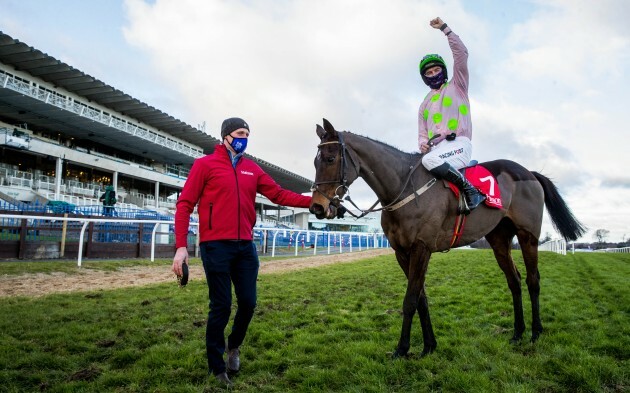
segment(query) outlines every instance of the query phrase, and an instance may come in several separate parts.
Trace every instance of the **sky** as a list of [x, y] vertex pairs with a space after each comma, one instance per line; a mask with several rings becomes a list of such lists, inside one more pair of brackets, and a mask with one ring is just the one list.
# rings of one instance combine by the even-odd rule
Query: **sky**
[[[439, 16], [458, 34], [469, 50], [471, 116], [473, 121], [473, 158], [481, 161], [509, 159], [552, 178], [577, 218], [590, 230], [579, 241], [592, 242], [597, 228], [610, 231], [607, 241], [620, 242], [630, 238], [630, 129], [626, 120], [630, 102], [627, 91], [630, 87], [630, 1], [624, 0], [514, 0], [510, 1], [488, 0], [295, 0], [0, 0], [0, 30], [193, 126], [205, 127], [206, 132], [219, 139], [222, 119], [235, 116], [247, 119], [251, 130], [248, 153], [313, 180], [317, 139], [315, 128], [325, 117], [339, 130], [347, 130], [382, 141], [408, 152], [417, 151], [417, 110], [428, 90], [418, 74], [418, 60], [427, 53], [441, 53], [450, 69], [453, 60], [445, 35], [429, 26], [430, 19]], [[359, 181], [350, 188], [353, 201], [367, 209], [377, 198], [364, 182]], [[541, 235], [558, 236], [546, 215]]]

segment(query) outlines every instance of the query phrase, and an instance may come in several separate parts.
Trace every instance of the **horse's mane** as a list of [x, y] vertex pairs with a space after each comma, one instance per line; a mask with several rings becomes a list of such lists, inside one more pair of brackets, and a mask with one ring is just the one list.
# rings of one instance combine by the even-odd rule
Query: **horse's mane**
[[402, 155], [411, 160], [415, 161], [420, 159], [421, 153], [417, 152], [410, 153], [408, 152], [404, 152], [396, 147], [386, 143], [365, 135], [361, 135], [350, 131], [343, 131], [344, 133], [363, 138], [367, 139], [382, 146], [388, 150], [397, 152]]

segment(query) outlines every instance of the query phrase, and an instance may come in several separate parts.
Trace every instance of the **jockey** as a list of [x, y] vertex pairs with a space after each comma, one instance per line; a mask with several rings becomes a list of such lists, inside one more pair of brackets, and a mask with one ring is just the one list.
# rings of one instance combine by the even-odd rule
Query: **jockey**
[[467, 64], [468, 50], [458, 36], [439, 17], [430, 21], [430, 26], [441, 30], [446, 36], [454, 57], [453, 76], [449, 83], [446, 65], [442, 57], [436, 54], [428, 54], [420, 61], [419, 70], [423, 81], [431, 89], [420, 106], [418, 116], [419, 134], [418, 138], [420, 150], [423, 154], [422, 165], [435, 176], [453, 183], [464, 194], [468, 207], [462, 211], [467, 214], [486, 199], [458, 170], [468, 165], [472, 155], [472, 127], [468, 94], [469, 74]]

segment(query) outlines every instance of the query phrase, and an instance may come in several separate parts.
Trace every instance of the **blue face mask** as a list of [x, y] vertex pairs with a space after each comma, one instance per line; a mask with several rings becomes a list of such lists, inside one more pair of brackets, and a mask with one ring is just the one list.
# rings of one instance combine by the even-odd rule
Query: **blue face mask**
[[444, 73], [445, 72], [441, 71], [439, 73], [433, 76], [429, 77], [425, 77], [426, 82], [428, 86], [432, 89], [439, 89], [442, 85], [442, 84], [446, 82]]
[[230, 144], [230, 145], [237, 154], [244, 152], [247, 146], [248, 138], [233, 138], [233, 140]]

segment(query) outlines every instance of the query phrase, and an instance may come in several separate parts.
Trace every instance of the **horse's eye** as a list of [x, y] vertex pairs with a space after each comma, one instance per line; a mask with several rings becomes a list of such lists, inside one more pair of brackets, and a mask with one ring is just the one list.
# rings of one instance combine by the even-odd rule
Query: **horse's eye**
[[333, 163], [335, 159], [335, 157], [333, 156], [329, 156], [331, 157], [327, 157], [326, 160], [329, 163]]

